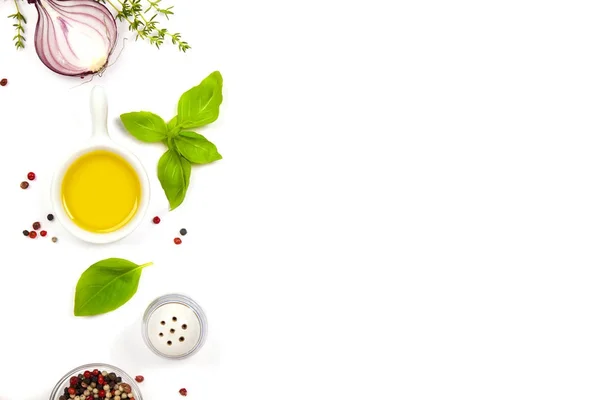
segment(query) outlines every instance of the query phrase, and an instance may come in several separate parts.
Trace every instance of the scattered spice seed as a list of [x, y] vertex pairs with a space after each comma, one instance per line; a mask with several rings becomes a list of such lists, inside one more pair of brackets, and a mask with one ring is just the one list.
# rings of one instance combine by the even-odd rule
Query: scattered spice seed
[[183, 237], [184, 236], [187, 234], [187, 230], [184, 228], [183, 227], [180, 231], [180, 233]]
[[53, 243], [56, 243], [58, 241], [57, 237], [52, 237], [52, 239], [51, 239]]
[[22, 232], [24, 236], [29, 236], [29, 231], [27, 230], [23, 230], [23, 232]]
[[144, 381], [144, 377], [140, 375], [139, 375], [135, 377], [136, 382], [140, 383]]
[[30, 172], [27, 174], [27, 178], [31, 181], [35, 180], [36, 175], [34, 174], [36, 173]]
[[175, 238], [174, 241], [174, 242], [176, 245], [180, 245], [182, 242], [183, 241], [179, 238]]
[[41, 226], [40, 222], [34, 222], [32, 226], [33, 226], [33, 229], [37, 231], [38, 230], [39, 230]]
[[52, 214], [48, 214], [47, 217], [48, 221], [53, 221], [54, 219], [54, 215]]
[[184, 388], [183, 388], [179, 390], [179, 393], [183, 396], [187, 396], [187, 390]]
[[21, 181], [20, 187], [23, 189], [27, 189], [29, 187], [29, 183], [25, 181], [23, 181], [22, 183]]
[[161, 221], [161, 219], [157, 216], [156, 215], [153, 219], [153, 223], [155, 224], [159, 224]]
[[40, 234], [43, 238], [44, 237], [47, 235], [47, 231], [43, 230], [40, 232]]
[[29, 234], [29, 237], [33, 239], [37, 237], [37, 232], [33, 231], [32, 230]]
[[0, 80], [0, 86], [6, 86], [8, 82], [9, 81], [5, 78], [4, 78]]

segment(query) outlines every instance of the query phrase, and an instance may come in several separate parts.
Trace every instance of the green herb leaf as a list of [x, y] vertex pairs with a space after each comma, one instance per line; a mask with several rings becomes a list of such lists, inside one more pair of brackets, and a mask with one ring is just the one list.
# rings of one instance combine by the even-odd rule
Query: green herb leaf
[[132, 112], [120, 115], [120, 118], [128, 132], [141, 141], [150, 143], [154, 142], [158, 142], [166, 138], [168, 130], [166, 124], [163, 119], [159, 116], [150, 112], [142, 111], [140, 112]]
[[215, 145], [209, 141], [203, 136], [193, 132], [186, 132], [184, 131], [174, 138], [175, 146], [179, 153], [189, 161], [196, 164], [207, 164], [222, 159], [222, 156], [219, 154]]
[[129, 301], [137, 291], [142, 269], [152, 264], [150, 263], [139, 265], [125, 259], [113, 258], [109, 258], [98, 262], [89, 267], [81, 276], [77, 284], [75, 298], [74, 312], [75, 316], [90, 316], [102, 314], [115, 310]]
[[206, 78], [198, 85], [184, 93], [181, 97], [178, 104], [178, 123], [182, 128], [187, 129], [200, 127], [214, 122], [219, 117], [219, 108], [223, 100], [222, 93], [223, 80], [220, 72], [215, 71]]
[[175, 132], [177, 128], [177, 116], [175, 116], [168, 122], [167, 127], [168, 131], [171, 132]]
[[14, 0], [14, 4], [16, 9], [15, 13], [8, 16], [8, 18], [16, 20], [16, 23], [12, 25], [15, 27], [16, 34], [13, 38], [14, 44], [17, 50], [25, 48], [25, 42], [26, 40], [23, 34], [25, 31], [24, 26], [27, 22], [27, 21], [23, 14], [21, 14], [19, 5], [17, 1], [18, 0]]
[[184, 200], [189, 186], [191, 171], [191, 165], [189, 161], [179, 155], [175, 150], [170, 148], [159, 160], [157, 170], [158, 178], [169, 202], [170, 210], [176, 209]]
[[162, 140], [163, 143], [170, 148], [173, 148], [174, 146], [173, 142], [171, 138], [175, 137], [176, 136], [181, 132], [181, 128], [177, 125], [177, 116], [174, 116], [167, 124], [167, 128], [168, 132], [167, 134], [167, 138]]

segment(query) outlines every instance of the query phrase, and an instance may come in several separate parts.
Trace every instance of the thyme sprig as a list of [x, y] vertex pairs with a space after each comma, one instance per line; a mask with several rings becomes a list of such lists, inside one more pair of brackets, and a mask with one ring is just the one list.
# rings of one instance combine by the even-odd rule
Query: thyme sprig
[[136, 34], [136, 39], [147, 40], [158, 48], [164, 44], [165, 40], [170, 40], [174, 45], [178, 46], [179, 50], [185, 52], [192, 47], [186, 41], [182, 40], [180, 33], [170, 33], [167, 29], [162, 27], [156, 19], [160, 15], [164, 16], [168, 19], [169, 15], [173, 15], [173, 5], [163, 9], [160, 4], [162, 0], [146, 0], [147, 5], [145, 10], [141, 0], [105, 0], [110, 6], [114, 8], [117, 12], [116, 18], [120, 21], [126, 21], [129, 25], [128, 29]]
[[16, 21], [13, 25], [15, 28], [16, 34], [13, 38], [14, 44], [17, 49], [24, 49], [26, 40], [23, 35], [25, 31], [24, 26], [27, 22], [25, 17], [20, 11], [19, 6], [17, 0], [14, 0], [16, 11], [15, 13], [8, 16], [9, 19], [13, 19]]

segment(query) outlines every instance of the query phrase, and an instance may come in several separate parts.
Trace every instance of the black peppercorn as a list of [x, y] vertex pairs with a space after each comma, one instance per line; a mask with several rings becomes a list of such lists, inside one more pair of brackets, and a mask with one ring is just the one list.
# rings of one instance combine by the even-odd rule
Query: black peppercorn
[[184, 236], [187, 234], [187, 230], [184, 228], [183, 227], [180, 231], [180, 233], [183, 237]]
[[48, 221], [53, 221], [54, 217], [53, 214], [48, 214], [47, 217]]
[[29, 231], [27, 230], [23, 230], [23, 232], [22, 232], [24, 236], [29, 236]]
[[121, 383], [122, 382], [122, 378], [121, 377], [117, 377], [117, 383]]
[[61, 396], [60, 395], [59, 400], [66, 400], [66, 397], [65, 396]]
[[115, 381], [116, 379], [117, 378], [115, 373], [109, 373], [108, 376], [111, 381]]

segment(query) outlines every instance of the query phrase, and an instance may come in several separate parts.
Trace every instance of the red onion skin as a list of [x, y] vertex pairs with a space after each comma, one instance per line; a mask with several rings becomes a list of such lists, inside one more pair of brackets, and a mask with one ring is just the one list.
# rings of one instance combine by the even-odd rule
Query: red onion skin
[[[35, 39], [35, 44], [36, 52], [43, 64], [55, 73], [66, 76], [78, 76], [82, 77], [99, 73], [105, 69], [116, 44], [117, 28], [115, 19], [107, 8], [103, 5], [93, 0], [27, 0], [29, 4], [34, 4], [38, 13], [38, 19], [36, 24]], [[56, 60], [51, 50], [50, 40], [52, 39], [56, 42], [56, 29], [42, 3], [47, 2], [51, 7], [64, 13], [72, 13], [82, 15], [82, 12], [75, 12], [69, 9], [78, 9], [78, 7], [87, 7], [95, 9], [95, 13], [101, 13], [103, 17], [102, 21], [105, 26], [107, 37], [111, 44], [105, 64], [95, 71], [84, 71], [70, 64], [62, 57], [62, 63]], [[98, 19], [95, 15], [89, 14], [85, 17]], [[65, 67], [65, 63], [72, 67], [71, 72]], [[64, 68], [60, 69], [54, 65], [59, 65]], [[45, 44], [47, 48], [43, 48]]]

